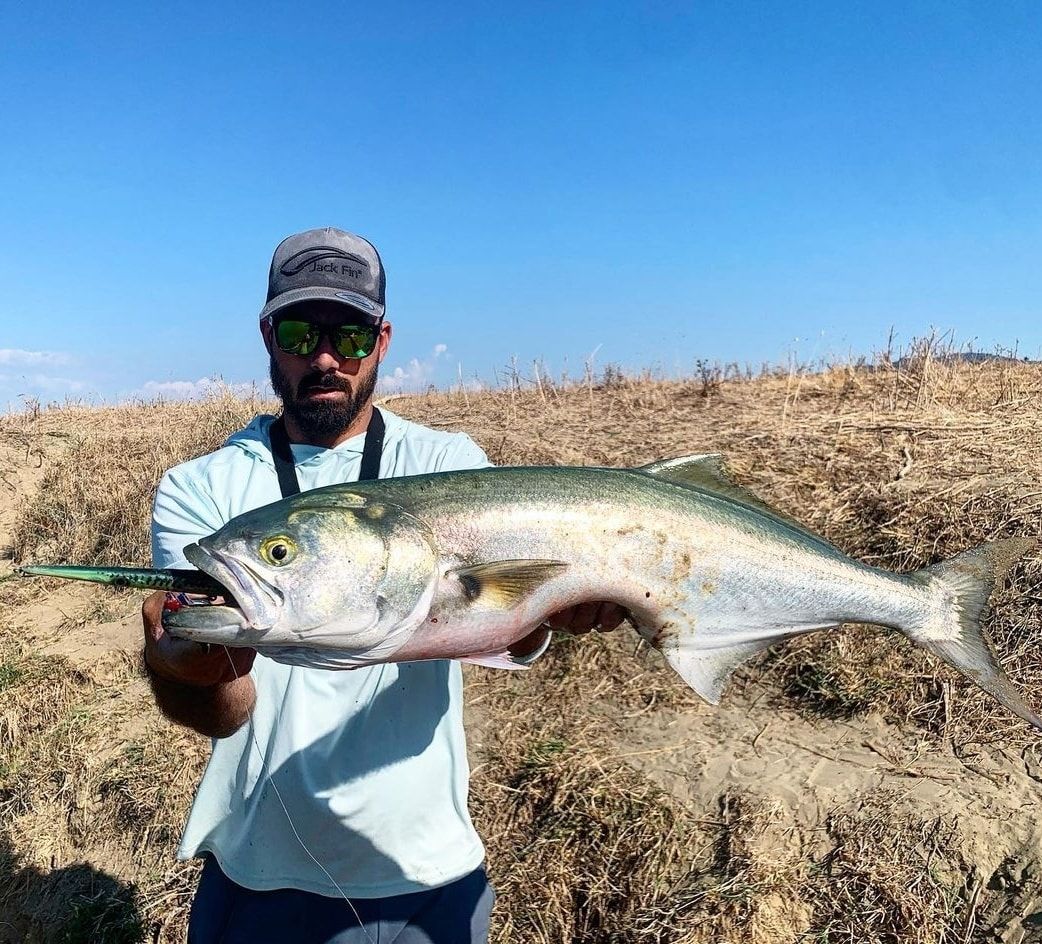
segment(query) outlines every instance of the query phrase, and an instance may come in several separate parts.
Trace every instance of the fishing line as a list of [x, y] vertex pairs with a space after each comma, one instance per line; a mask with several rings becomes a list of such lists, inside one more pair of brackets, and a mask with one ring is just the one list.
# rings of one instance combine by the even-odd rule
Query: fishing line
[[[311, 851], [298, 831], [273, 777], [273, 773], [269, 773], [266, 779], [271, 786], [285, 815], [286, 819], [295, 838], [307, 855], [339, 893], [349, 907], [370, 944], [378, 944], [378, 940], [370, 934], [354, 904], [334, 878]], [[249, 734], [251, 742], [259, 757], [262, 773], [267, 765], [264, 753], [257, 738], [253, 721], [256, 704], [256, 700], [248, 715]], [[240, 678], [227, 647], [223, 647], [236, 681]], [[281, 706], [278, 709], [279, 721], [281, 717]]]

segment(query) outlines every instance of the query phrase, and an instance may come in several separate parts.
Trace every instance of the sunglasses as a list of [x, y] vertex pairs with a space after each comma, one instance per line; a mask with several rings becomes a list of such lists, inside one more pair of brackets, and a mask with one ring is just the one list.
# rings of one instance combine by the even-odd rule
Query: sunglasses
[[316, 351], [323, 337], [328, 337], [333, 347], [341, 357], [355, 359], [367, 357], [374, 350], [381, 329], [382, 319], [374, 324], [319, 325], [299, 318], [271, 319], [275, 343], [283, 352], [295, 355], [310, 356]]

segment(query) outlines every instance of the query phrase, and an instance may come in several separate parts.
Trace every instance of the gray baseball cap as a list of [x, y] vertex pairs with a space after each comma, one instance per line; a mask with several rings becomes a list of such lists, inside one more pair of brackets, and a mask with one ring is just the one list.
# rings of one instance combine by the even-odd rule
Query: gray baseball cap
[[276, 247], [270, 267], [266, 302], [260, 314], [261, 320], [290, 305], [313, 300], [339, 302], [352, 307], [369, 320], [377, 321], [385, 314], [385, 274], [379, 254], [373, 245], [361, 237], [332, 227], [310, 230], [287, 237]]

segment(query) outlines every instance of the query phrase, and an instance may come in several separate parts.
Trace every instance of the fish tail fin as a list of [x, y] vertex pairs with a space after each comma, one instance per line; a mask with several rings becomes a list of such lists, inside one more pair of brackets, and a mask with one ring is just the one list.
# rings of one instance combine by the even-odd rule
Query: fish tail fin
[[900, 628], [914, 641], [969, 678], [1005, 706], [1038, 729], [1042, 731], [1042, 718], [1029, 708], [997, 662], [982, 634], [981, 621], [995, 586], [1015, 563], [1038, 545], [1038, 540], [1027, 538], [1012, 538], [979, 546], [940, 563], [915, 572], [909, 578], [933, 591], [934, 601], [920, 621]]

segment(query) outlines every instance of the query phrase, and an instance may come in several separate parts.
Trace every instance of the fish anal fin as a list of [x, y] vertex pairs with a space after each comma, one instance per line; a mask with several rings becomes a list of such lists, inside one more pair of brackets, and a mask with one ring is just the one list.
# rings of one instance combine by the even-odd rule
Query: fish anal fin
[[683, 640], [673, 639], [666, 640], [659, 648], [668, 663], [701, 698], [713, 705], [719, 704], [723, 690], [730, 676], [738, 666], [771, 644], [774, 640], [738, 643], [714, 648], [701, 648], [691, 645], [684, 645]]
[[792, 518], [773, 507], [748, 488], [734, 481], [722, 455], [714, 453], [693, 455], [655, 462], [638, 468], [637, 471], [684, 486], [695, 488], [729, 499], [739, 504], [765, 512], [805, 534], [821, 540], [820, 536]]
[[830, 627], [833, 623], [809, 623], [788, 625], [770, 624], [741, 626], [727, 625], [710, 625], [690, 614], [674, 612], [665, 619], [648, 622], [638, 620], [636, 630], [649, 644], [660, 651], [667, 662], [701, 698], [713, 705], [718, 704], [727, 681], [737, 667], [779, 641], [804, 633]]
[[486, 607], [498, 609], [510, 609], [516, 606], [527, 596], [568, 567], [567, 562], [555, 560], [521, 559], [517, 560], [503, 560], [466, 566], [452, 570], [450, 574], [458, 579], [468, 600]]

